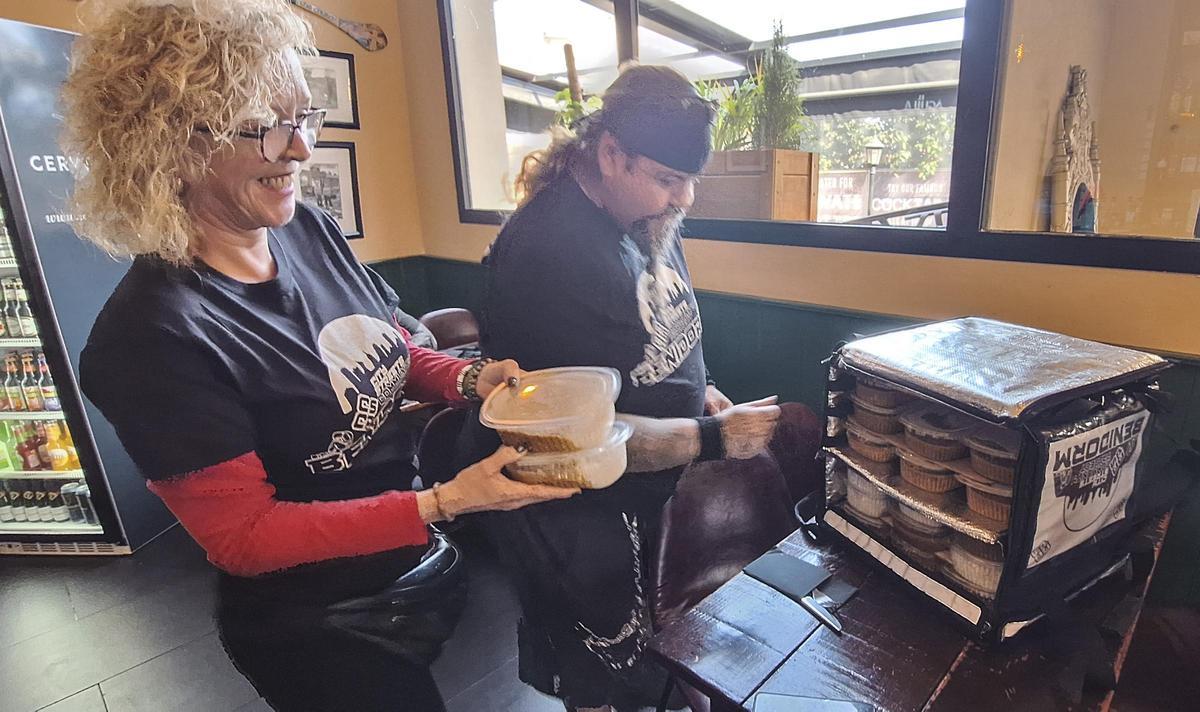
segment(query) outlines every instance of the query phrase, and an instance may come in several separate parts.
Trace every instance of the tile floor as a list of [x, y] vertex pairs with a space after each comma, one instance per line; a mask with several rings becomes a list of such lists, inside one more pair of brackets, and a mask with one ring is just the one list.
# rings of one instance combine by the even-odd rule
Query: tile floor
[[[198, 547], [177, 526], [130, 557], [110, 558], [0, 557], [0, 712], [265, 712], [270, 709], [226, 659], [212, 619], [214, 574]], [[472, 579], [468, 607], [454, 635], [433, 670], [450, 712], [562, 712], [561, 704], [519, 682], [516, 672], [516, 597], [483, 548], [466, 543]]]

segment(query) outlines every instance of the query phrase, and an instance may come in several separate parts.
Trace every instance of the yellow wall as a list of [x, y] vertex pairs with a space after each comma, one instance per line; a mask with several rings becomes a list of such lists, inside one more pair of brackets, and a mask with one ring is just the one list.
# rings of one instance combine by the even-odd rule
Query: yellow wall
[[[688, 240], [687, 252], [696, 286], [707, 290], [923, 318], [979, 314], [1069, 333], [1082, 337], [1178, 353], [1200, 355], [1200, 276], [802, 248], [737, 244]], [[418, 186], [424, 242], [429, 255], [476, 262], [497, 231], [495, 227], [459, 224], [441, 62], [436, 3], [398, 0], [407, 79], [412, 98], [411, 131], [421, 139], [413, 147], [415, 165], [422, 178]]]
[[[318, 48], [354, 54], [361, 130], [328, 129], [321, 135], [324, 140], [355, 141], [363, 218], [364, 239], [352, 242], [360, 259], [369, 261], [420, 254], [423, 250], [416, 187], [416, 175], [411, 148], [414, 143], [409, 129], [409, 99], [402, 64], [401, 32], [395, 4], [387, 0], [318, 0], [320, 6], [346, 19], [379, 24], [390, 38], [389, 46], [377, 52], [367, 52], [330, 24], [310, 14], [300, 13], [314, 25]], [[81, 4], [70, 0], [0, 0], [0, 17], [74, 31], [81, 30], [76, 14]], [[440, 77], [440, 58], [436, 68]]]

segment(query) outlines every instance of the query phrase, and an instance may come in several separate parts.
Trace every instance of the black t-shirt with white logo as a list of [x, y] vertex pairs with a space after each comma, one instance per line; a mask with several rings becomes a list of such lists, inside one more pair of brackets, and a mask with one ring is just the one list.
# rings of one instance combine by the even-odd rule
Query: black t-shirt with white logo
[[138, 257], [98, 318], [81, 359], [82, 388], [117, 427], [123, 443], [147, 479], [164, 479], [193, 472], [254, 451], [261, 459], [278, 499], [292, 501], [328, 501], [370, 496], [389, 490], [412, 489], [412, 444], [392, 414], [410, 366], [409, 350], [392, 320], [398, 297], [375, 273], [358, 262], [331, 217], [300, 204], [292, 223], [271, 231], [270, 248], [279, 270], [275, 280], [246, 285], [202, 265], [180, 269], [149, 257]]
[[701, 321], [679, 239], [673, 241], [655, 268], [637, 244], [602, 210], [585, 195], [575, 180], [567, 176], [542, 190], [505, 225], [485, 260], [488, 276], [483, 339], [484, 353], [495, 358], [514, 358], [526, 370], [571, 365], [614, 366], [622, 375], [622, 389], [617, 405], [618, 412], [656, 417], [693, 417], [703, 415], [705, 370], [701, 346]]

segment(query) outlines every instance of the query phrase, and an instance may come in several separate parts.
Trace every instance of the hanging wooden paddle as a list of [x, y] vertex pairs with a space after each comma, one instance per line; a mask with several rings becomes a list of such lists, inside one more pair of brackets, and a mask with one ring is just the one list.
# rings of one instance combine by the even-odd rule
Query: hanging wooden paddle
[[348, 35], [364, 48], [369, 51], [381, 50], [387, 46], [388, 40], [383, 30], [377, 25], [369, 23], [361, 23], [342, 19], [323, 9], [302, 0], [289, 0], [292, 4], [316, 15], [336, 26]]

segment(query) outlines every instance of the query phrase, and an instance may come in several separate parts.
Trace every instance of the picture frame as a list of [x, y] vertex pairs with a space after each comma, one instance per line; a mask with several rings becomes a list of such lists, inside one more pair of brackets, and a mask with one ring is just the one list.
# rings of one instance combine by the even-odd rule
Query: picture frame
[[362, 216], [359, 194], [355, 146], [353, 142], [331, 141], [319, 141], [313, 149], [311, 158], [301, 165], [299, 172], [299, 191], [300, 199], [327, 212], [336, 219], [346, 239], [363, 238]]
[[357, 101], [357, 92], [354, 59], [352, 54], [318, 49], [318, 56], [300, 56], [301, 63], [305, 78], [312, 96], [312, 106], [326, 109], [325, 126], [337, 128], [360, 129]]

